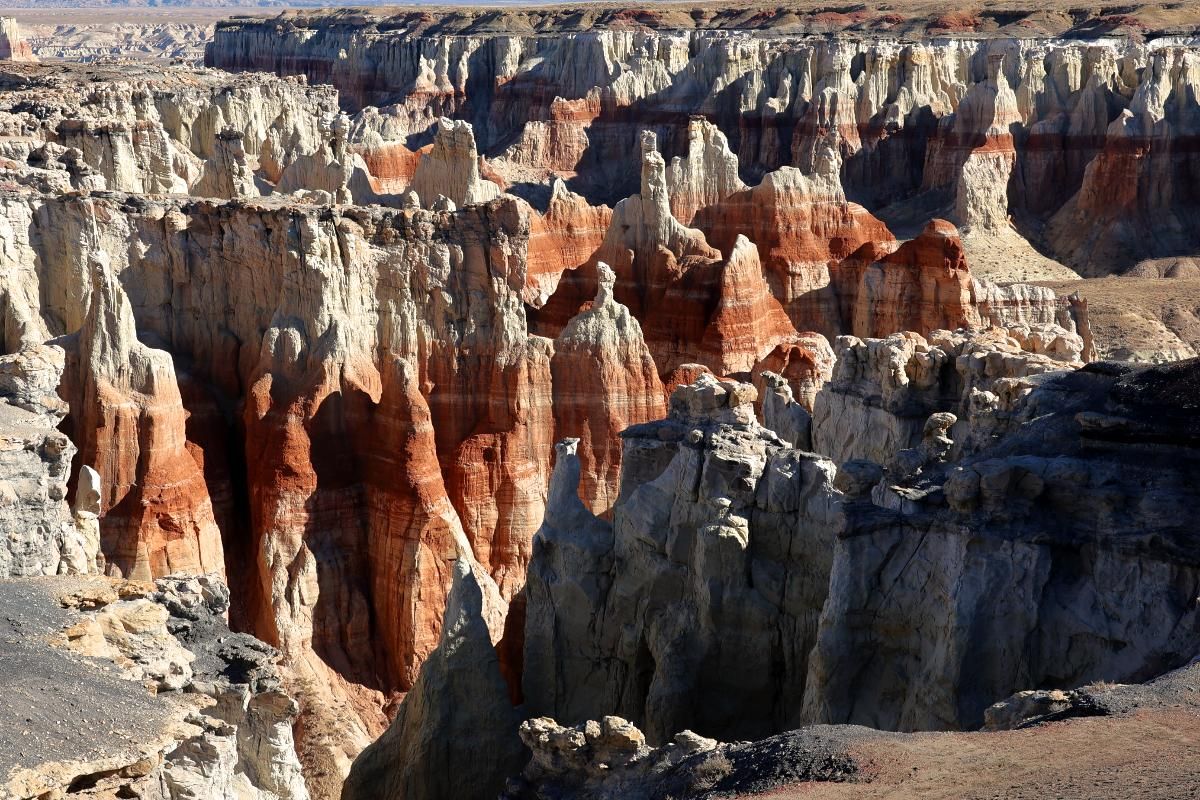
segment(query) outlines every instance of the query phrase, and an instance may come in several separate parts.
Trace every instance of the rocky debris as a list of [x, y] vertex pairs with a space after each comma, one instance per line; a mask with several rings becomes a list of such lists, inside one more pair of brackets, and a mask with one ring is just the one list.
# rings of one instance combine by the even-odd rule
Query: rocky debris
[[520, 736], [533, 755], [522, 774], [509, 783], [504, 800], [531, 800], [545, 798], [660, 800], [679, 797], [712, 798], [761, 792], [799, 782], [842, 782], [859, 780], [860, 768], [850, 750], [851, 743], [880, 734], [846, 726], [835, 728], [820, 726], [787, 733], [753, 742], [723, 743], [684, 730], [658, 748], [647, 747], [641, 731], [624, 719], [609, 716], [567, 728], [546, 717], [523, 722]]
[[387, 732], [356, 758], [342, 792], [342, 800], [419, 800], [423, 798], [494, 797], [504, 786], [506, 778], [519, 769], [526, 755], [515, 733], [521, 717], [509, 702], [498, 659], [484, 614], [484, 596], [470, 563], [462, 559], [454, 565], [454, 583], [448, 598], [439, 645], [425, 662], [415, 685], [407, 694]]
[[[214, 576], [175, 577], [151, 584], [68, 578], [0, 582], [0, 606], [20, 639], [5, 638], [0, 657], [17, 681], [4, 692], [13, 714], [25, 716], [24, 726], [3, 726], [20, 738], [19, 744], [0, 741], [0, 758], [5, 759], [6, 797], [29, 798], [87, 790], [107, 796], [134, 796], [164, 800], [186, 797], [268, 800], [308, 800], [290, 730], [298, 709], [294, 701], [281, 691], [275, 665], [279, 653], [247, 635], [231, 633], [223, 618], [228, 608], [228, 589]], [[53, 638], [66, 644], [62, 649], [45, 644]], [[18, 708], [31, 700], [38, 707]]]

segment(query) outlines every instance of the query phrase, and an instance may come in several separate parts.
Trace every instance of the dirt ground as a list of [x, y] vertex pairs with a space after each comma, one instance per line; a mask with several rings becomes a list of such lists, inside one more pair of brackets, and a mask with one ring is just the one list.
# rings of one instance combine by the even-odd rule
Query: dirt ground
[[1077, 291], [1087, 299], [1092, 330], [1102, 357], [1148, 361], [1186, 358], [1200, 353], [1200, 278], [1167, 278], [1108, 277], [1096, 279], [1041, 281], [1061, 295]]
[[866, 782], [841, 784], [808, 783], [757, 796], [771, 800], [899, 798], [974, 800], [1040, 800], [1056, 798], [1067, 800], [1133, 799], [1142, 800], [1183, 800], [1200, 797], [1200, 715], [1189, 709], [1139, 710], [1127, 716], [1079, 718], [1015, 731], [980, 733], [919, 734], [895, 739], [867, 740], [855, 746], [855, 759], [864, 766]]

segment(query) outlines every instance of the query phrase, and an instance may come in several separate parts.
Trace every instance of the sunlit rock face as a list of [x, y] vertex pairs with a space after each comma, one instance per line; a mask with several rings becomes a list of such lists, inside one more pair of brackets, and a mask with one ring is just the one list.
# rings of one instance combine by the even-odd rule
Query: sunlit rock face
[[[846, 496], [881, 481], [869, 458], [898, 482], [934, 472], [1009, 435], [1042, 374], [1077, 368], [1095, 354], [1086, 299], [996, 277], [973, 262], [980, 246], [1017, 241], [1092, 275], [1191, 247], [1195, 48], [1177, 41], [906, 37], [865, 15], [869, 36], [820, 35], [719, 24], [726, 12], [680, 24], [648, 11], [623, 16], [595, 11], [594, 29], [539, 10], [519, 33], [509, 13], [459, 28], [474, 12], [385, 23], [364, 12], [225, 22], [207, 56], [216, 69], [10, 65], [13, 86], [0, 93], [0, 317], [19, 407], [41, 420], [13, 468], [31, 476], [0, 517], [14, 531], [34, 512], [53, 523], [9, 540], [7, 573], [106, 572], [117, 580], [222, 572], [231, 587], [231, 621], [281, 651], [280, 677], [300, 704], [293, 731], [313, 797], [335, 797], [355, 755], [387, 729], [395, 748], [442, 771], [437, 736], [466, 729], [429, 699], [448, 686], [465, 697], [478, 677], [450, 652], [466, 636], [480, 654], [494, 645], [507, 698], [483, 709], [498, 720], [523, 699], [570, 724], [621, 713], [660, 742], [687, 726], [753, 737], [805, 719], [839, 719], [845, 661], [864, 652], [836, 641], [858, 612], [853, 604], [821, 631], [830, 592], [845, 560]], [[945, 709], [962, 682], [934, 702], [878, 717], [888, 727], [954, 726], [976, 718], [975, 704], [953, 717]], [[447, 596], [467, 573], [482, 599], [476, 606]], [[1173, 652], [1155, 640], [1137, 650], [1167, 663]], [[1024, 684], [997, 678], [977, 695]], [[556, 663], [562, 641], [579, 663]]]
[[[828, 140], [835, 142], [846, 195], [875, 209], [920, 195], [941, 206], [943, 215], [970, 231], [1000, 233], [1015, 225], [1022, 236], [1041, 239], [1056, 259], [1085, 274], [1106, 274], [1198, 244], [1192, 229], [1180, 223], [1196, 208], [1186, 144], [1199, 135], [1191, 108], [1196, 91], [1195, 49], [1182, 37], [1161, 36], [1146, 44], [1129, 37], [1058, 39], [1021, 32], [1020, 24], [968, 39], [953, 38], [958, 31], [882, 13], [855, 16], [856, 36], [838, 36], [838, 20], [824, 20], [818, 36], [807, 35], [818, 20], [801, 16], [779, 31], [770, 14], [742, 20], [734, 10], [676, 17], [646, 11], [633, 28], [615, 12], [600, 10], [584, 21], [533, 11], [519, 23], [501, 16], [481, 26], [470, 11], [433, 21], [410, 12], [386, 20], [388, 34], [362, 38], [359, 30], [383, 22], [367, 15], [352, 22], [311, 14], [280, 23], [236, 20], [219, 25], [206, 59], [212, 66], [303, 74], [338, 87], [352, 111], [368, 106], [390, 109], [392, 138], [427, 137], [437, 116], [453, 116], [473, 123], [481, 150], [522, 181], [559, 174], [592, 199], [613, 203], [637, 190], [637, 143], [643, 129], [653, 129], [682, 167], [672, 171], [673, 209], [687, 223], [698, 210], [784, 166], [819, 175]], [[980, 20], [963, 18], [968, 30]]]

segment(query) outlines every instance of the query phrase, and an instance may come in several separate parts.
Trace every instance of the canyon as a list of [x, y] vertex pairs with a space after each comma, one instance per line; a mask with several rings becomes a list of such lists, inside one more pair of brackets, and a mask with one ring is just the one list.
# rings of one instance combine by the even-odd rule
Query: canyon
[[[0, 601], [41, 638], [0, 658], [104, 670], [93, 704], [154, 722], [121, 742], [43, 743], [10, 764], [8, 794], [218, 798], [693, 797], [831, 781], [883, 792], [897, 776], [870, 764], [903, 757], [954, 772], [927, 734], [946, 731], [953, 747], [1035, 749], [1028, 733], [1164, 737], [1195, 724], [1195, 660], [1200, 653], [1200, 555], [1190, 513], [1199, 508], [1200, 271], [1200, 24], [1175, 6], [1141, 10], [842, 11], [661, 5], [639, 10], [611, 7], [289, 12], [217, 21], [198, 67], [168, 34], [117, 65], [65, 48], [40, 61], [15, 23], [5, 23], [0, 51], [0, 439]], [[1172, 761], [1164, 797], [1200, 784], [1200, 777]], [[1009, 778], [993, 765], [976, 787], [1004, 792]], [[1194, 746], [1181, 732], [1164, 752]]]

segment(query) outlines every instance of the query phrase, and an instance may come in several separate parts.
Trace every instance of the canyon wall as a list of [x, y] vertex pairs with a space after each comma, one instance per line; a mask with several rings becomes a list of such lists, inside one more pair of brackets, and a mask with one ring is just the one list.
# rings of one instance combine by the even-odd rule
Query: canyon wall
[[[524, 12], [477, 21], [469, 12], [438, 18], [418, 15], [314, 14], [263, 20], [237, 19], [218, 24], [205, 63], [226, 69], [298, 74], [339, 87], [346, 108], [379, 107], [391, 115], [389, 138], [418, 145], [428, 141], [435, 118], [445, 115], [472, 121], [482, 150], [515, 180], [541, 182], [557, 174], [591, 199], [612, 202], [636, 191], [636, 145], [644, 129], [655, 130], [669, 157], [699, 150], [691, 118], [698, 115], [715, 125], [736, 156], [740, 179], [752, 184], [783, 165], [818, 174], [825, 141], [833, 139], [847, 196], [875, 210], [900, 202], [930, 208], [981, 235], [1014, 234], [1086, 276], [1122, 272], [1143, 260], [1195, 252], [1195, 228], [1185, 222], [1196, 210], [1194, 145], [1197, 45], [1187, 36], [1058, 38], [1044, 33], [1022, 36], [1020, 22], [982, 37], [961, 38], [935, 29], [914, 41], [888, 32], [897, 19], [859, 19], [854, 36], [810, 36], [801, 18], [775, 23], [765, 14], [739, 27], [711, 11], [690, 16], [648, 10], [631, 20], [600, 15], [589, 30], [552, 12]], [[702, 178], [714, 188], [678, 201], [687, 211], [737, 187], [733, 174], [717, 170]]]
[[[1084, 271], [1112, 270], [1192, 241], [1171, 215], [1191, 213], [1186, 164], [1195, 51], [1184, 41], [929, 40], [761, 37], [725, 30], [602, 29], [592, 32], [402, 31], [359, 14], [224, 24], [208, 54], [216, 66], [289, 72], [288, 77], [208, 71], [11, 66], [0, 102], [0, 314], [8, 353], [58, 347], [69, 446], [50, 456], [47, 517], [62, 518], [68, 474], [76, 474], [74, 529], [99, 540], [104, 569], [117, 578], [224, 571], [231, 588], [231, 621], [281, 651], [280, 679], [301, 704], [294, 731], [312, 795], [335, 797], [354, 757], [398, 716], [400, 726], [356, 769], [377, 773], [393, 749], [441, 764], [430, 730], [463, 730], [427, 699], [441, 687], [466, 695], [450, 647], [496, 648], [507, 697], [486, 706], [505, 719], [509, 697], [571, 723], [619, 711], [663, 742], [685, 726], [757, 737], [810, 718], [839, 718], [839, 659], [857, 657], [852, 607], [834, 616], [828, 587], [876, 564], [841, 543], [856, 520], [846, 494], [880, 478], [861, 458], [884, 462], [896, 482], [997, 443], [1036, 374], [1078, 365], [1094, 352], [1084, 303], [1036, 286], [992, 281], [971, 266], [971, 248], [1016, 231]], [[1130, 191], [1138, 253], [1113, 256], [1122, 239], [1086, 237], [1093, 215], [1075, 198], [1113, 178], [1107, 163], [1148, 178]], [[928, 707], [880, 718], [893, 728], [964, 724], [978, 713], [975, 699], [954, 718]], [[1132, 132], [1144, 117], [1157, 139], [1104, 160], [1115, 119]], [[62, 544], [42, 530], [22, 571], [60, 570]], [[1057, 115], [1083, 121], [1041, 152], [1029, 131]], [[1063, 196], [1030, 190], [1025, 164], [1040, 151]], [[1175, 656], [1163, 642], [1148, 641], [1122, 671]], [[893, 522], [893, 535], [957, 524], [946, 519]], [[1058, 225], [1075, 237], [1064, 251], [1040, 235]], [[975, 693], [1023, 688], [1007, 675]], [[1044, 661], [1016, 659], [1010, 669], [1034, 675]], [[904, 220], [895, 203], [928, 211]]]
[[[525, 619], [524, 721], [518, 735], [532, 756], [521, 776], [508, 783], [510, 797], [536, 797], [551, 787], [569, 797], [668, 796], [686, 789], [698, 795], [740, 768], [715, 758], [725, 740], [755, 738], [818, 722], [893, 730], [969, 730], [1032, 722], [1046, 705], [1050, 717], [1117, 714], [1100, 693], [1142, 691], [1147, 707], [1157, 707], [1157, 690], [1113, 684], [1140, 683], [1192, 663], [1200, 649], [1196, 600], [1200, 565], [1186, 510], [1196, 505], [1199, 442], [1190, 426], [1200, 362], [1139, 369], [1107, 364], [1068, 368], [994, 337], [937, 332], [933, 344], [903, 338], [839, 342], [839, 356], [854, 361], [856, 348], [948, 368], [927, 370], [929, 394], [952, 406], [963, 390], [971, 402], [959, 412], [933, 411], [914, 446], [892, 449], [886, 465], [859, 458], [842, 463], [790, 448], [754, 419], [752, 386], [705, 376], [674, 391], [668, 418], [626, 430], [621, 493], [610, 522], [591, 515], [575, 493], [581, 472], [574, 439], [559, 442], [546, 519], [535, 540]], [[772, 750], [769, 739], [750, 773], [781, 780], [839, 780], [819, 741], [801, 753]], [[485, 662], [457, 676], [489, 702], [504, 700]], [[404, 763], [407, 774], [446, 775], [446, 759], [417, 755]], [[783, 734], [790, 737], [862, 737], [864, 728], [823, 727]], [[488, 728], [495, 752], [516, 742], [508, 723]], [[399, 765], [400, 752], [380, 744], [372, 763]], [[441, 729], [403, 717], [410, 739]], [[870, 416], [858, 423], [868, 436], [885, 424]], [[818, 396], [850, 394], [846, 383], [833, 383]], [[1028, 686], [1053, 687], [1056, 692], [1013, 692]], [[448, 755], [460, 770], [472, 760]]]

